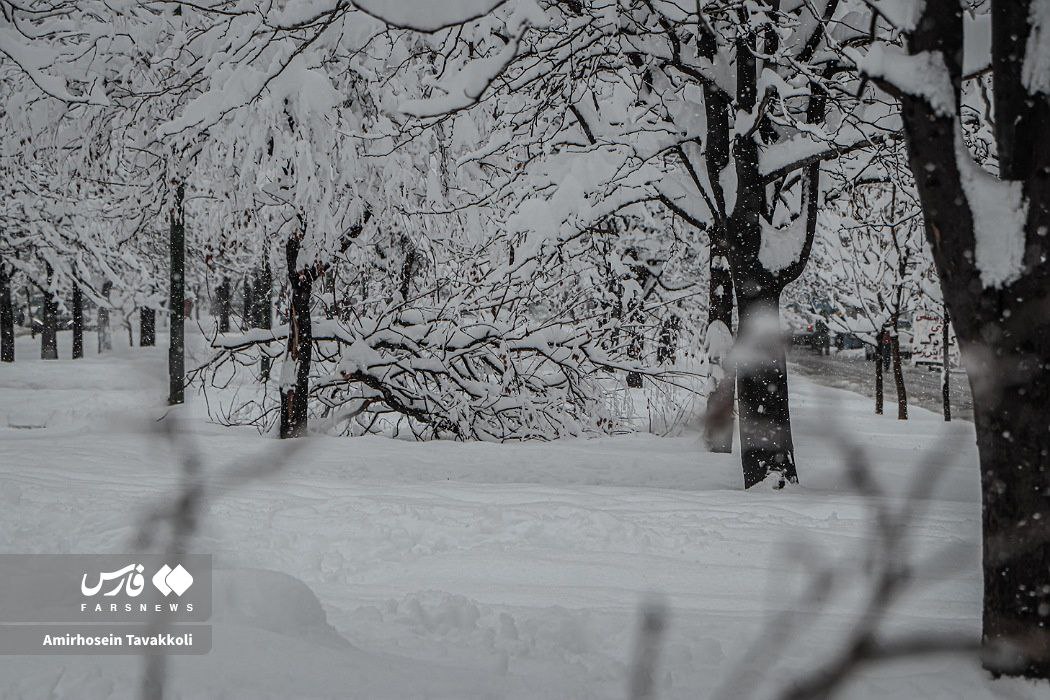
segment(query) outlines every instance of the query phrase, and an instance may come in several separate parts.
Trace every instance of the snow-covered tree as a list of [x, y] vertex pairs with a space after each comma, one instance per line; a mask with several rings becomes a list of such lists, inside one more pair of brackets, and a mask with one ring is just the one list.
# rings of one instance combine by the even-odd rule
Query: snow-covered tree
[[688, 8], [672, 3], [545, 3], [498, 12], [436, 43], [438, 73], [428, 99], [406, 101], [401, 108], [421, 118], [440, 121], [450, 111], [495, 104], [491, 141], [472, 158], [501, 174], [516, 214], [507, 223], [534, 238], [565, 237], [610, 213], [656, 201], [698, 228], [709, 228], [712, 245], [711, 323], [721, 337], [730, 328], [735, 294], [743, 342], [764, 350], [736, 354], [745, 486], [752, 486], [773, 473], [778, 484], [796, 480], [784, 356], [778, 342], [767, 343], [768, 318], [776, 319], [780, 292], [804, 269], [813, 237], [820, 190], [819, 162], [886, 136], [882, 123], [892, 108], [857, 86], [850, 65], [835, 58], [842, 45], [865, 42], [862, 28], [871, 11], [862, 4], [832, 0], [817, 3], [709, 2]]
[[[1050, 267], [1050, 188], [1046, 187], [1050, 161], [1050, 4], [1043, 0], [994, 0], [972, 15], [956, 0], [928, 0], [914, 3], [879, 3], [883, 20], [901, 34], [903, 45], [886, 40], [860, 62], [865, 72], [900, 99], [911, 165], [923, 210], [925, 228], [972, 389], [982, 481], [984, 544], [984, 638], [990, 645], [1009, 644], [1022, 658], [1014, 672], [1033, 677], [1050, 678], [1050, 631], [1045, 622], [1050, 600], [1050, 541], [1043, 523], [1050, 506], [1050, 491], [1047, 487], [1050, 415], [1050, 317], [1045, 306]], [[963, 83], [970, 75], [990, 70], [992, 157], [981, 165], [967, 139], [967, 105], [978, 98]], [[990, 25], [990, 32], [969, 30]]]

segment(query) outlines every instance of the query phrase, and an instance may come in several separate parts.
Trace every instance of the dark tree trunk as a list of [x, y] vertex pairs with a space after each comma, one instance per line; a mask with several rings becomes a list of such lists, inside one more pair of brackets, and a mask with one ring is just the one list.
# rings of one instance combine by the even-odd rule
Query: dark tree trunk
[[231, 303], [231, 282], [228, 276], [224, 276], [216, 290], [216, 294], [219, 314], [218, 329], [219, 333], [228, 333], [230, 329]]
[[784, 343], [779, 330], [779, 288], [750, 279], [738, 279], [736, 288], [740, 323], [738, 338], [745, 348], [736, 362], [738, 399], [740, 415], [739, 426], [745, 489], [761, 482], [777, 471], [782, 482], [797, 483], [798, 479], [794, 457], [789, 404], [788, 381]]
[[[717, 368], [716, 375], [720, 373], [721, 377], [716, 379], [707, 400], [704, 423], [704, 436], [706, 445], [712, 453], [731, 453], [733, 444], [736, 381], [735, 370], [728, 356], [730, 348], [711, 348], [712, 339], [708, 338], [709, 361]], [[708, 335], [713, 324], [720, 323], [731, 333], [733, 317], [733, 281], [728, 258], [729, 254], [725, 228], [716, 224], [711, 231]]]
[[[112, 349], [111, 337], [109, 323], [109, 310], [105, 303], [98, 305], [97, 312], [97, 324], [98, 354], [102, 354]], [[104, 298], [108, 301], [112, 286], [111, 282], [108, 281], [102, 284], [102, 293]]]
[[257, 326], [252, 280], [250, 274], [244, 277], [242, 285], [242, 297], [243, 301], [242, 320], [243, 329], [246, 330]]
[[153, 347], [156, 343], [156, 314], [154, 308], [145, 307], [140, 308], [140, 347]]
[[49, 297], [46, 297], [43, 303], [41, 330], [41, 359], [49, 360], [54, 359], [58, 359], [57, 342], [57, 319], [58, 303]]
[[[764, 193], [761, 187], [746, 188], [741, 185], [738, 192], [738, 202], [729, 230], [731, 238], [731, 260], [739, 322], [736, 346], [737, 397], [742, 466], [745, 489], [776, 476], [775, 487], [798, 482], [791, 430], [785, 344], [779, 325], [779, 298], [784, 285], [797, 277], [809, 253], [805, 251], [797, 264], [776, 275], [766, 271], [757, 258], [762, 236], [759, 219]], [[738, 183], [755, 182], [757, 178], [757, 152], [751, 151], [752, 160], [743, 165], [738, 157]], [[813, 193], [814, 182], [811, 176], [806, 187]], [[738, 149], [747, 152], [750, 148], [737, 142]], [[812, 220], [815, 227], [815, 211]]]
[[72, 350], [71, 355], [72, 359], [78, 359], [83, 358], [84, 354], [83, 343], [83, 300], [81, 291], [79, 285], [74, 284], [72, 291]]
[[673, 365], [677, 358], [677, 349], [681, 326], [681, 319], [677, 314], [672, 312], [662, 321], [659, 336], [657, 350], [657, 361], [659, 365]]
[[286, 243], [286, 255], [289, 274], [290, 297], [289, 304], [288, 338], [281, 378], [280, 438], [293, 438], [305, 436], [308, 428], [308, 409], [309, 377], [312, 355], [312, 331], [310, 313], [313, 276], [309, 270], [299, 271], [296, 267], [300, 241], [294, 234]]
[[13, 362], [15, 358], [14, 335], [14, 312], [11, 287], [11, 275], [6, 265], [0, 260], [0, 362]]
[[[737, 188], [735, 205], [726, 227], [730, 262], [740, 324], [737, 345], [744, 348], [737, 361], [737, 394], [742, 465], [745, 489], [776, 476], [775, 486], [798, 482], [791, 431], [785, 345], [779, 326], [779, 298], [785, 286], [798, 278], [809, 259], [816, 228], [820, 183], [819, 163], [802, 168], [800, 181], [805, 229], [805, 235], [797, 260], [776, 272], [765, 269], [759, 258], [763, 234], [762, 220], [769, 221], [768, 187], [759, 169], [758, 134], [767, 142], [776, 138], [774, 129], [760, 118], [756, 125], [757, 133], [735, 134], [732, 139]], [[758, 84], [757, 35], [736, 38], [736, 109], [750, 112], [758, 108]], [[826, 100], [814, 86], [806, 112], [807, 123], [817, 123], [823, 119]], [[762, 52], [775, 53], [777, 38], [775, 32], [764, 32]]]
[[36, 326], [33, 314], [31, 296], [31, 292], [28, 285], [23, 288], [26, 299], [26, 318], [28, 322], [31, 334], [31, 338], [35, 340], [36, 334]]
[[254, 279], [255, 319], [255, 327], [266, 329], [272, 328], [272, 275], [268, 261], [264, 261]]
[[338, 317], [339, 311], [339, 302], [336, 290], [336, 277], [333, 271], [329, 270], [323, 277], [323, 281], [324, 293], [330, 301], [323, 306], [326, 319], [333, 319]]
[[[630, 336], [630, 341], [627, 354], [628, 358], [636, 362], [640, 360], [642, 351], [642, 343], [639, 335], [632, 332]], [[629, 371], [626, 375], [626, 385], [630, 388], [643, 388], [643, 377], [641, 373], [636, 371]]]
[[176, 185], [170, 218], [169, 257], [170, 261], [169, 298], [170, 337], [168, 357], [169, 373], [169, 388], [168, 405], [180, 404], [184, 403], [185, 370], [184, 326], [185, 312], [184, 307], [185, 295], [184, 291], [185, 279], [185, 238], [183, 201], [184, 197], [184, 185], [180, 183]]
[[402, 238], [403, 257], [400, 275], [400, 282], [399, 289], [402, 301], [407, 301], [411, 292], [411, 285], [418, 266], [418, 253], [417, 248], [412, 240], [409, 236], [405, 235]]
[[[901, 94], [902, 113], [912, 171], [923, 208], [925, 227], [972, 391], [982, 485], [983, 569], [984, 578], [983, 641], [994, 648], [1005, 645], [1019, 657], [1009, 668], [990, 666], [992, 672], [1050, 679], [1050, 522], [1050, 313], [1050, 242], [1044, 234], [1050, 226], [1050, 189], [1046, 185], [1050, 166], [1050, 96], [1030, 90], [1022, 79], [1034, 14], [1031, 0], [992, 0], [992, 75], [999, 178], [1021, 184], [1027, 207], [1023, 231], [1014, 233], [1006, 222], [995, 221], [1004, 229], [980, 231], [983, 236], [1023, 234], [1023, 263], [1011, 279], [987, 281], [974, 253], [978, 249], [974, 210], [982, 202], [969, 198], [957, 153], [963, 69], [963, 10], [956, 0], [927, 0], [907, 42], [909, 54], [929, 52], [943, 61], [955, 100], [954, 111], [933, 106], [922, 96]], [[986, 664], [1002, 656], [992, 653]]]
[[57, 340], [57, 325], [58, 303], [50, 289], [53, 276], [53, 271], [50, 265], [47, 265], [47, 287], [44, 291], [41, 336], [41, 360], [58, 359]]
[[[1007, 346], [994, 348], [995, 360], [984, 369], [999, 373], [999, 378], [971, 380], [982, 480], [984, 598], [983, 637], [987, 643], [1005, 643], [1017, 648], [1025, 659], [1022, 668], [1023, 675], [1044, 678], [1050, 677], [1050, 632], [1047, 613], [1050, 608], [1050, 526], [1046, 521], [1050, 508], [1050, 414], [1050, 334], [1044, 326], [1039, 337], [1012, 337]], [[987, 353], [988, 347], [981, 346], [976, 353]]]
[[[730, 103], [727, 95], [713, 85], [705, 84], [703, 88], [708, 137], [705, 152], [705, 162], [717, 207], [718, 214], [710, 229], [710, 261], [708, 334], [712, 323], [721, 322], [732, 334], [733, 322], [734, 287], [730, 261], [730, 243], [727, 230], [727, 207], [726, 198], [721, 186], [721, 175], [730, 164]], [[731, 453], [733, 444], [736, 381], [735, 370], [728, 356], [730, 348], [719, 348], [718, 357], [711, 356], [712, 365], [717, 365], [716, 378], [705, 408], [704, 435], [706, 446], [713, 453]], [[718, 40], [711, 32], [705, 31], [700, 36], [699, 49], [708, 60], [715, 60]]]
[[[904, 282], [897, 284], [894, 310], [891, 316], [892, 322], [891, 353], [899, 420], [907, 420], [908, 414], [907, 394], [903, 372], [899, 333], [900, 329], [900, 311], [904, 297]], [[908, 256], [902, 253], [895, 225], [891, 225], [890, 230], [891, 237], [898, 256], [898, 266], [897, 271], [900, 280], [904, 280], [909, 266]], [[894, 185], [891, 194], [890, 211], [891, 217], [896, 218], [895, 208], [897, 191]]]
[[[631, 268], [634, 279], [640, 292], [638, 296], [630, 300], [626, 309], [626, 315], [629, 325], [627, 331], [629, 339], [627, 350], [627, 357], [637, 365], [641, 363], [644, 350], [644, 338], [641, 330], [645, 321], [642, 309], [644, 301], [644, 292], [650, 283], [651, 271], [645, 263], [639, 259], [638, 252], [632, 248], [626, 252], [632, 263]], [[631, 388], [643, 388], [643, 375], [636, 371], [629, 371], [626, 377], [627, 386]]]
[[949, 347], [950, 316], [946, 305], [943, 312], [942, 343], [942, 397], [944, 421], [951, 422], [950, 385], [950, 345]]
[[875, 383], [875, 414], [881, 416], [884, 412], [884, 372], [883, 353], [882, 349], [883, 345], [883, 332], [880, 332], [876, 338], [876, 345], [874, 355]]
[[[257, 313], [257, 324], [260, 329], [272, 329], [272, 275], [268, 259], [264, 259], [254, 282]], [[269, 379], [272, 361], [270, 357], [264, 354], [260, 360], [260, 379], [264, 384]]]
[[894, 334], [891, 339], [891, 347], [894, 377], [898, 410], [898, 420], [907, 420], [908, 414], [907, 396], [900, 351], [899, 336]]

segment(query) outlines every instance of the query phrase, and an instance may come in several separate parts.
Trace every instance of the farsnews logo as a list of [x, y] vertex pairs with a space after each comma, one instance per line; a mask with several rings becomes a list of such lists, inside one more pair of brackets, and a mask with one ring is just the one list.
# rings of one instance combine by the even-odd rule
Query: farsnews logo
[[133, 597], [140, 595], [144, 587], [144, 580], [142, 574], [144, 567], [140, 564], [131, 564], [112, 572], [103, 572], [98, 575], [98, 583], [94, 586], [88, 586], [88, 573], [84, 574], [82, 578], [81, 591], [85, 596], [93, 596], [98, 594], [107, 582], [118, 581], [114, 587], [102, 594], [108, 597], [117, 595], [123, 587], [128, 596]]
[[166, 597], [174, 592], [176, 596], [180, 596], [193, 584], [193, 578], [187, 570], [179, 563], [173, 570], [165, 563], [153, 577], [152, 581], [155, 587], [165, 595]]
[[[128, 597], [138, 597], [146, 586], [143, 575], [144, 568], [142, 564], [132, 563], [114, 571], [97, 573], [97, 583], [89, 586], [88, 573], [82, 574], [81, 593], [87, 597], [97, 596], [101, 591], [103, 596], [110, 597], [118, 595], [123, 589]], [[174, 569], [164, 563], [151, 578], [154, 586], [166, 597], [173, 593], [180, 597], [193, 583], [193, 576], [179, 563]], [[116, 585], [102, 592], [106, 585], [115, 581]]]

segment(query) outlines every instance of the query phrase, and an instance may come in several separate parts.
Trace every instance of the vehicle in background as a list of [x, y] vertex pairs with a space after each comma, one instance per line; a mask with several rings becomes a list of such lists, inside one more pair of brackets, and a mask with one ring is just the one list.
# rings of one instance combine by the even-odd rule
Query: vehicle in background
[[818, 354], [830, 354], [831, 342], [831, 334], [826, 323], [820, 319], [815, 322], [807, 324], [804, 330], [795, 330], [792, 334], [792, 344], [797, 346], [807, 347]]
[[866, 344], [857, 334], [849, 332], [836, 332], [833, 336], [833, 345], [838, 351], [849, 350], [860, 350], [865, 348]]

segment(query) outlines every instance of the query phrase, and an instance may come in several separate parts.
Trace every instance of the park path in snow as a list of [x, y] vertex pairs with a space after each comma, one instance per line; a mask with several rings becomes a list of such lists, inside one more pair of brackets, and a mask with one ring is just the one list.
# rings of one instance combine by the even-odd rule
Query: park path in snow
[[[172, 697], [270, 698], [421, 697], [625, 697], [640, 604], [655, 597], [668, 607], [669, 621], [655, 678], [659, 698], [705, 698], [729, 684], [728, 697], [767, 697], [828, 655], [853, 627], [863, 597], [873, 501], [856, 493], [844, 465], [843, 445], [862, 448], [890, 503], [906, 492], [931, 457], [944, 462], [944, 474], [910, 530], [910, 554], [916, 561], [947, 550], [933, 568], [919, 568], [914, 590], [895, 607], [886, 629], [976, 635], [979, 629], [979, 490], [973, 427], [915, 408], [908, 423], [871, 415], [867, 398], [793, 378], [793, 409], [801, 486], [784, 492], [741, 491], [738, 456], [706, 454], [696, 433], [667, 439], [646, 434], [525, 444], [415, 443], [383, 438], [312, 438], [279, 473], [214, 495], [193, 550], [214, 555], [217, 568], [214, 650], [205, 656], [172, 659]], [[154, 428], [165, 412], [165, 349], [118, 348], [111, 356], [42, 362], [27, 338], [19, 338], [17, 363], [0, 367], [0, 550], [7, 552], [127, 552], [143, 510], [172, 493], [178, 481], [177, 454]], [[0, 657], [0, 698], [134, 698], [141, 661], [133, 657]], [[945, 657], [866, 668], [845, 692], [851, 698], [1037, 696], [1037, 689], [1017, 681], [992, 683], [971, 659]], [[199, 396], [178, 412], [186, 444], [203, 454], [206, 472], [214, 478], [234, 464], [262, 463], [280, 444], [251, 430], [207, 423]], [[788, 648], [740, 670], [747, 653], [784, 611], [799, 613]], [[846, 583], [824, 606], [800, 605], [797, 597], [813, 571], [833, 567]]]

